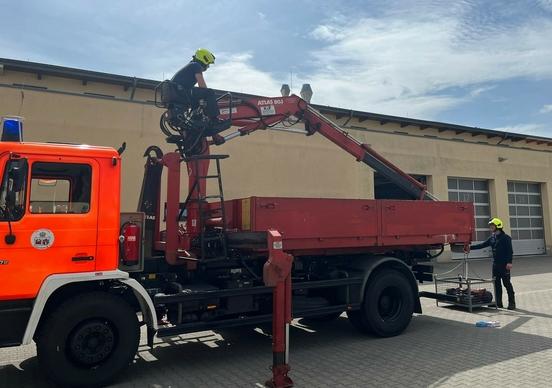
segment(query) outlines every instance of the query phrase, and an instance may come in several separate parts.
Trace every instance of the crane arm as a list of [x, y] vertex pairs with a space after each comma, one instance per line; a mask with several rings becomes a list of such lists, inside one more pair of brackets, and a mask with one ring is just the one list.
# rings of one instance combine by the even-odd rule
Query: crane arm
[[[157, 156], [149, 155], [147, 168], [151, 169], [159, 164], [168, 168], [166, 222], [165, 240], [161, 239], [160, 226], [160, 189], [149, 196], [141, 196], [144, 202], [146, 197], [156, 211], [155, 224], [150, 226], [154, 249], [164, 251], [167, 262], [172, 265], [181, 264], [187, 258], [195, 257], [190, 251], [194, 240], [201, 236], [204, 230], [203, 221], [209, 221], [213, 225], [224, 226], [223, 216], [215, 224], [215, 218], [201, 221], [204, 215], [203, 202], [210, 197], [205, 195], [208, 177], [220, 177], [208, 175], [210, 160], [222, 157], [209, 154], [209, 145], [219, 145], [237, 137], [248, 135], [257, 130], [263, 130], [271, 128], [286, 129], [310, 135], [320, 134], [350, 154], [358, 161], [366, 164], [408, 193], [413, 200], [435, 200], [425, 186], [400, 169], [366, 144], [361, 143], [302, 99], [295, 95], [275, 98], [259, 97], [235, 100], [228, 92], [218, 100], [219, 113], [218, 118], [219, 122], [212, 125], [204, 125], [201, 121], [197, 127], [193, 119], [185, 116], [181, 112], [170, 109], [161, 116], [161, 129], [167, 136], [167, 142], [177, 144], [178, 151]], [[188, 196], [184, 204], [186, 212], [186, 225], [184, 229], [179, 226], [182, 213], [180, 201], [180, 168], [182, 160], [186, 162], [188, 171]], [[235, 132], [222, 136], [230, 126], [238, 128]], [[298, 131], [295, 126], [300, 123], [304, 123], [304, 131]], [[144, 176], [158, 177], [160, 170]], [[142, 193], [150, 186], [148, 182], [144, 183]], [[172, 119], [176, 119], [176, 125], [171, 124]], [[222, 194], [216, 197], [222, 200]]]
[[294, 95], [287, 97], [279, 97], [275, 98], [257, 97], [246, 100], [230, 101], [219, 101], [221, 119], [231, 120], [233, 126], [239, 127], [236, 131], [225, 136], [215, 136], [211, 144], [221, 144], [234, 138], [246, 135], [260, 129], [268, 129], [277, 125], [287, 127], [302, 121], [305, 126], [305, 135], [310, 136], [317, 132], [353, 156], [358, 161], [366, 164], [402, 189], [415, 199], [435, 200], [436, 198], [428, 192], [426, 186], [416, 180], [374, 150], [367, 144], [363, 144], [350, 135], [336, 124], [319, 112], [298, 96]]

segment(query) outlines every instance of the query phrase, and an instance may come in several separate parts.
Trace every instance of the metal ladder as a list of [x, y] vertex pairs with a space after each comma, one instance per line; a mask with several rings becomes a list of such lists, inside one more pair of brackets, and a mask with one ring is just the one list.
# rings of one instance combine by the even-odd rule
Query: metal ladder
[[[216, 173], [211, 175], [207, 171], [207, 175], [201, 176], [197, 176], [197, 180], [193, 190], [198, 190], [198, 198], [195, 200], [198, 204], [199, 216], [200, 240], [201, 260], [215, 260], [227, 258], [227, 245], [225, 229], [226, 223], [226, 217], [224, 205], [224, 199], [220, 161], [229, 157], [229, 155], [197, 155], [185, 159], [196, 164], [196, 171], [199, 171], [198, 165], [201, 160], [215, 160], [216, 169]], [[220, 212], [222, 226], [215, 235], [208, 235], [206, 228], [206, 221], [211, 218], [216, 211]], [[208, 195], [200, 192], [200, 187], [199, 180], [206, 180], [216, 179], [218, 184], [218, 194]], [[219, 255], [207, 257], [207, 245], [211, 242], [215, 242], [218, 241], [222, 249]], [[208, 200], [213, 199], [218, 200], [219, 206], [215, 208], [209, 208]]]

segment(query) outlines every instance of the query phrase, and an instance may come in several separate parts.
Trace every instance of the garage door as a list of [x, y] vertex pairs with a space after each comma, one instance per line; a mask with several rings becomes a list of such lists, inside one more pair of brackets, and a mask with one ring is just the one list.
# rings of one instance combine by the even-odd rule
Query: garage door
[[513, 243], [514, 255], [520, 255], [545, 254], [544, 230], [542, 204], [541, 197], [541, 187], [539, 183], [514, 182], [510, 181], [508, 185], [509, 218]]
[[[453, 201], [474, 202], [476, 232], [475, 230], [474, 240], [478, 242], [486, 240], [489, 236], [488, 222], [491, 217], [490, 210], [489, 198], [488, 181], [463, 178], [448, 178], [448, 192], [449, 200]], [[490, 249], [484, 249], [470, 252], [470, 258], [483, 257], [489, 257], [491, 253]], [[460, 258], [463, 254], [453, 254], [453, 258]]]

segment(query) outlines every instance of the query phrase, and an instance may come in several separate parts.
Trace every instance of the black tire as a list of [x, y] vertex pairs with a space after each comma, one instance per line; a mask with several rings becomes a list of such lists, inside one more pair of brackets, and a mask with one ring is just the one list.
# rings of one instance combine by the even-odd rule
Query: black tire
[[136, 313], [121, 297], [104, 292], [93, 292], [71, 298], [60, 305], [46, 319], [37, 338], [37, 354], [40, 365], [52, 380], [61, 386], [70, 387], [97, 387], [106, 385], [132, 362], [136, 354], [140, 338], [140, 330]]
[[352, 326], [360, 332], [364, 334], [371, 334], [370, 328], [368, 326], [364, 321], [362, 315], [362, 311], [360, 310], [355, 310], [353, 311], [347, 311], [347, 316]]
[[384, 269], [371, 276], [365, 290], [364, 300], [360, 310], [351, 312], [348, 315], [351, 322], [356, 328], [365, 333], [371, 333], [381, 337], [388, 337], [395, 336], [401, 333], [406, 329], [410, 322], [414, 311], [415, 301], [415, 297], [413, 289], [409, 281], [404, 274], [396, 270], [388, 269]]

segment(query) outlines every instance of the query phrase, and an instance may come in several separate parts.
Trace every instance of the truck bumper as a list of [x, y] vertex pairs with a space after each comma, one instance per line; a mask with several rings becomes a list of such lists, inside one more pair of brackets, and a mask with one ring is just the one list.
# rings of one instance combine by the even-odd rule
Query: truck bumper
[[18, 346], [22, 344], [23, 337], [25, 332], [34, 303], [34, 299], [28, 299], [24, 300], [18, 300], [0, 301], [0, 347]]

